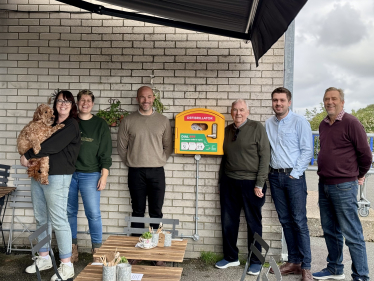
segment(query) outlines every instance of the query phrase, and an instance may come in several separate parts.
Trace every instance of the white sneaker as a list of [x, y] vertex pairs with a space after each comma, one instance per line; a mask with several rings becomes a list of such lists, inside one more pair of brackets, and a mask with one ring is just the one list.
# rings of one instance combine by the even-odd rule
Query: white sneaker
[[[58, 269], [58, 272], [62, 279], [63, 280], [67, 280], [71, 278], [71, 281], [74, 276], [74, 267], [72, 266], [67, 265], [63, 263], [61, 263]], [[54, 281], [59, 278], [58, 277], [57, 274], [55, 274], [51, 277], [50, 281]]]
[[37, 256], [33, 264], [29, 266], [25, 269], [26, 273], [36, 273], [36, 268], [35, 263], [38, 267], [39, 271], [47, 270], [48, 269], [52, 268], [52, 263], [51, 258], [52, 257], [48, 256], [48, 259], [42, 258], [41, 256]]

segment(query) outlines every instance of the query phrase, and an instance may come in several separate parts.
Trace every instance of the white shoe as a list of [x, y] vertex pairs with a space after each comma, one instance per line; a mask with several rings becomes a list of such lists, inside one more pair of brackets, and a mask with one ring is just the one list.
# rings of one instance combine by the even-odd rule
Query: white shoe
[[[63, 263], [61, 263], [58, 269], [58, 272], [62, 279], [63, 280], [67, 280], [71, 278], [71, 281], [74, 276], [74, 267], [72, 266], [67, 265]], [[57, 274], [55, 274], [51, 277], [50, 281], [54, 281], [59, 278], [58, 277]]]
[[25, 269], [26, 273], [36, 273], [36, 268], [35, 263], [38, 267], [39, 271], [47, 270], [48, 269], [52, 268], [52, 263], [51, 258], [52, 257], [48, 256], [48, 259], [46, 259], [40, 256], [37, 256], [33, 264], [29, 266]]

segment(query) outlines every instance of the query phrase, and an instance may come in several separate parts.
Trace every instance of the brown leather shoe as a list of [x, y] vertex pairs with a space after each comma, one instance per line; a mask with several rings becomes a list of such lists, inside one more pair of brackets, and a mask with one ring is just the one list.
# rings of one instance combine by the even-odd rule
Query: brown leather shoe
[[[282, 276], [285, 276], [289, 274], [294, 274], [298, 275], [301, 274], [301, 264], [296, 264], [287, 262], [283, 264], [279, 267]], [[272, 274], [274, 274], [273, 268], [272, 270], [271, 268], [269, 272]]]
[[306, 269], [302, 269], [301, 272], [302, 270], [302, 281], [313, 281], [313, 277], [311, 271]]
[[79, 258], [78, 257], [78, 248], [77, 244], [72, 244], [72, 252], [71, 261], [70, 259], [71, 263], [73, 263], [78, 262]]

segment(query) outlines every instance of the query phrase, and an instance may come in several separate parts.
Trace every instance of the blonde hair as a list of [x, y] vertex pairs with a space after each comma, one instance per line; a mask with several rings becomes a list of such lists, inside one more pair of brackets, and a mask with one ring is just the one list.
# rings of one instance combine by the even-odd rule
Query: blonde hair
[[79, 101], [83, 95], [87, 95], [91, 97], [93, 103], [95, 98], [93, 94], [90, 90], [85, 89], [80, 91], [79, 92], [77, 95], [77, 101]]

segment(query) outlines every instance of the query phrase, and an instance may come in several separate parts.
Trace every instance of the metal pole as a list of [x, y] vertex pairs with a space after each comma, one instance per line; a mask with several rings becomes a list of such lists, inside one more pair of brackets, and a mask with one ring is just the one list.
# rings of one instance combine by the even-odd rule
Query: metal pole
[[181, 234], [180, 237], [183, 238], [191, 238], [195, 241], [199, 240], [198, 229], [198, 219], [199, 221], [198, 213], [198, 201], [199, 183], [199, 162], [201, 158], [201, 155], [197, 154], [194, 157], [196, 161], [196, 190], [195, 209], [195, 234], [189, 236]]
[[[284, 58], [284, 87], [288, 89], [292, 93], [293, 93], [293, 89], [294, 69], [294, 49], [295, 27], [295, 19], [289, 26], [285, 34]], [[291, 107], [290, 105], [291, 110], [293, 110], [293, 103], [291, 103]]]

